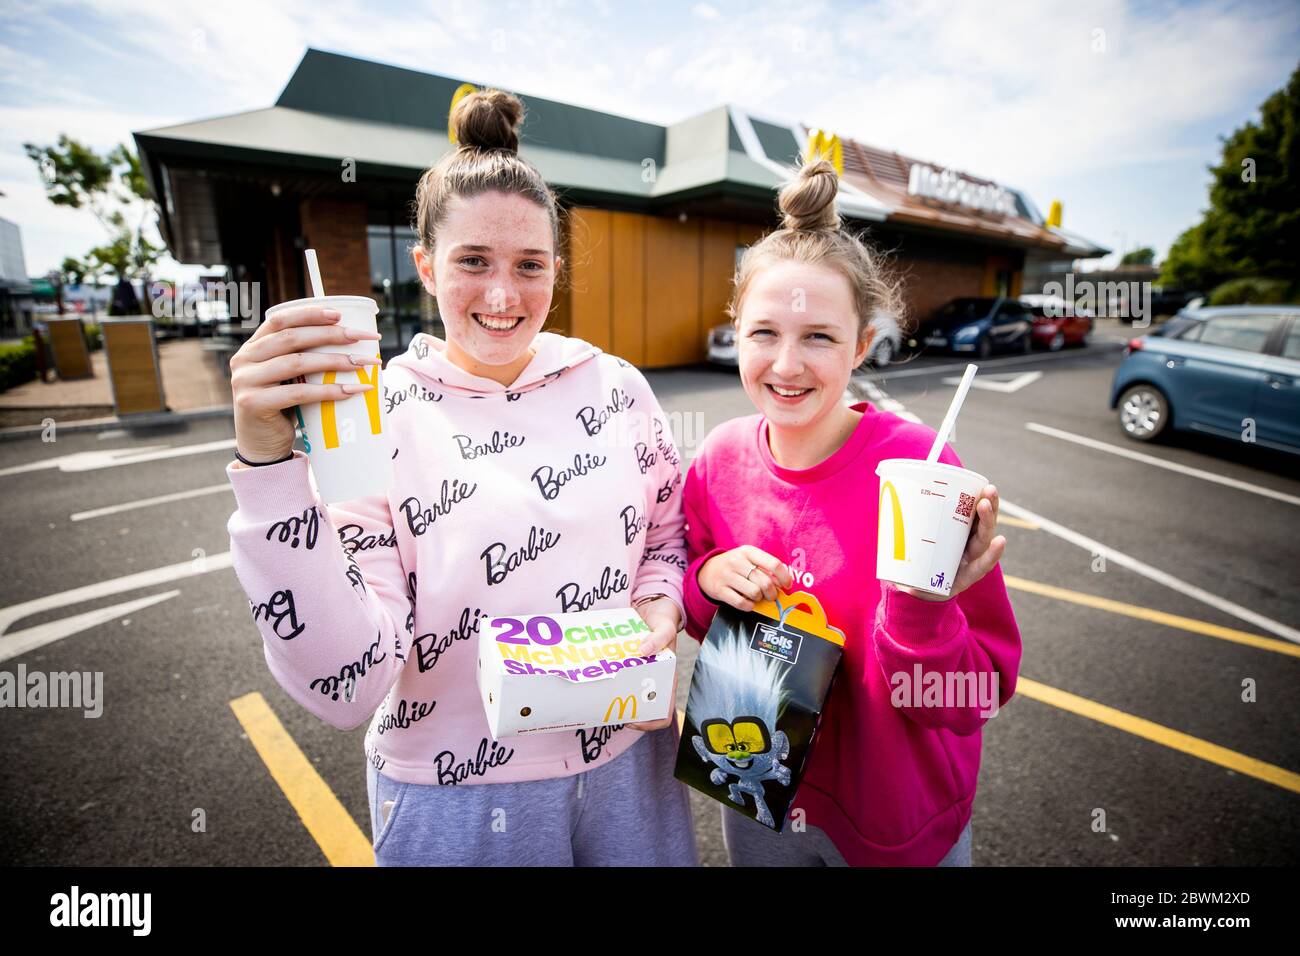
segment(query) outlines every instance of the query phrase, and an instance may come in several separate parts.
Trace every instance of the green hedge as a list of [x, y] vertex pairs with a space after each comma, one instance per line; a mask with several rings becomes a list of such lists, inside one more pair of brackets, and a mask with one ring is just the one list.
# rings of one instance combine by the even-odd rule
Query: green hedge
[[33, 339], [29, 335], [21, 344], [0, 346], [0, 392], [6, 391], [10, 388], [23, 384], [35, 378], [36, 372], [36, 353]]
[[[36, 352], [33, 335], [23, 338], [22, 344], [8, 345], [0, 345], [0, 393], [32, 380], [36, 377]], [[83, 327], [88, 350], [93, 352], [102, 349], [102, 330], [100, 324], [84, 323]]]
[[1210, 293], [1208, 304], [1212, 306], [1253, 304], [1267, 305], [1296, 303], [1300, 302], [1300, 283], [1290, 283], [1286, 280], [1257, 277], [1229, 280], [1218, 286]]

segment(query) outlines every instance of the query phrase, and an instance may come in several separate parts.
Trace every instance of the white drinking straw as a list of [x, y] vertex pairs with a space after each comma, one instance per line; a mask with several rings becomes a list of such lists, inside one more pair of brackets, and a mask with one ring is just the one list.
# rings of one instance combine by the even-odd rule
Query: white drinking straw
[[955, 423], [977, 370], [977, 364], [968, 364], [940, 428], [935, 438], [926, 460], [931, 463], [937, 462], [939, 456]]
[[307, 265], [313, 297], [324, 297], [323, 286], [315, 250], [310, 248], [305, 251]]

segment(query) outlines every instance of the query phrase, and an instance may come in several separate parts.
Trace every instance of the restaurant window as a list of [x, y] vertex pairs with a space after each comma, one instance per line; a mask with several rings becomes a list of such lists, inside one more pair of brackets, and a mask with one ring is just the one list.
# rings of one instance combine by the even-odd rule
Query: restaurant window
[[436, 302], [423, 291], [410, 252], [416, 241], [416, 233], [398, 218], [397, 211], [391, 208], [372, 211], [367, 237], [371, 271], [371, 293], [379, 306], [378, 323], [381, 351], [386, 358], [405, 350], [417, 332], [424, 331], [442, 338], [445, 333], [437, 313]]
[[379, 305], [378, 322], [381, 335], [381, 351], [399, 351], [396, 327], [396, 291], [394, 287], [395, 272], [392, 250], [392, 230], [388, 225], [368, 225], [367, 231], [370, 271], [371, 294]]

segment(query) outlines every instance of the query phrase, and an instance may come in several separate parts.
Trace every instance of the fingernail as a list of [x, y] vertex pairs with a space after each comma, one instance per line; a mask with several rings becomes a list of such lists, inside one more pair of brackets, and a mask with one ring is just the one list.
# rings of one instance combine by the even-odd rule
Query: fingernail
[[653, 648], [653, 645], [645, 644], [641, 644], [637, 652], [638, 656], [647, 656]]
[[376, 357], [363, 356], [359, 355], [349, 355], [348, 357], [351, 364], [354, 366], [375, 365], [380, 363], [380, 359]]
[[331, 319], [337, 319], [341, 317], [341, 313], [336, 310], [327, 308], [322, 310], [321, 314], [325, 317]]
[[350, 383], [342, 383], [341, 388], [348, 394], [358, 394], [365, 391], [371, 390], [373, 386], [368, 384]]
[[345, 336], [353, 341], [370, 340], [378, 340], [380, 337], [379, 333], [355, 329], [345, 329]]

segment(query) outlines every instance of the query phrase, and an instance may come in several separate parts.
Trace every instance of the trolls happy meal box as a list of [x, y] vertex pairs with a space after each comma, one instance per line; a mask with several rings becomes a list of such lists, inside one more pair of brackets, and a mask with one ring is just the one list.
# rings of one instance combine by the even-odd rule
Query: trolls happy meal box
[[829, 691], [842, 655], [845, 638], [843, 632], [829, 624], [817, 597], [803, 591], [790, 594], [778, 590], [776, 601], [762, 601], [747, 613], [722, 604], [716, 613], [695, 664], [675, 770], [676, 779], [775, 830], [780, 832], [805, 770]]
[[484, 616], [480, 629], [477, 683], [494, 739], [529, 733], [542, 733], [661, 719], [671, 713], [676, 659], [669, 649], [641, 657], [636, 651], [652, 631], [633, 608], [622, 608], [559, 614]]

